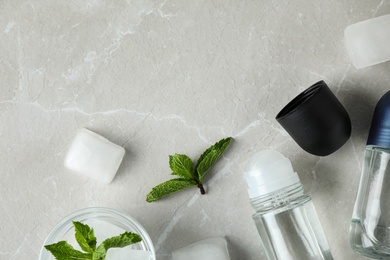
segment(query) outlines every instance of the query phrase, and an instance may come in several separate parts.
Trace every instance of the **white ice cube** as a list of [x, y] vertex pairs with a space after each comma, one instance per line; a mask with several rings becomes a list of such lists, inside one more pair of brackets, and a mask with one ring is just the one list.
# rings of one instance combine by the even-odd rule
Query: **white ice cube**
[[111, 248], [107, 251], [106, 260], [150, 260], [151, 258], [151, 253], [148, 251], [131, 249], [131, 247], [126, 247], [122, 248]]
[[390, 60], [390, 14], [370, 19], [350, 25], [345, 30], [344, 35], [345, 33], [346, 44], [351, 58], [356, 68], [362, 68], [370, 66]]
[[79, 130], [72, 143], [69, 149], [64, 162], [65, 167], [73, 171], [84, 175], [102, 182], [108, 184], [112, 181], [119, 167], [125, 153], [125, 149], [111, 142], [105, 138], [87, 129]]
[[94, 229], [94, 234], [97, 239], [98, 245], [106, 239], [114, 236], [118, 236], [123, 233], [127, 231], [119, 227], [108, 222], [95, 219], [88, 219], [83, 223]]
[[185, 247], [172, 252], [172, 260], [200, 260], [198, 259], [207, 260], [230, 260], [229, 254], [228, 252], [227, 243], [225, 239], [221, 237], [217, 237], [215, 238], [210, 238], [202, 240]]

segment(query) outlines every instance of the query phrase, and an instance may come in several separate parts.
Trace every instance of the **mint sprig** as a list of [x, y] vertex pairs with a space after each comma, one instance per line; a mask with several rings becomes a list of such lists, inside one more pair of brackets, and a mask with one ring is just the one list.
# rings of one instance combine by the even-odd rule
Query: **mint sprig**
[[73, 223], [75, 230], [75, 236], [76, 240], [81, 248], [85, 252], [81, 252], [73, 248], [69, 243], [65, 241], [61, 241], [57, 243], [49, 245], [45, 245], [45, 248], [58, 260], [104, 260], [106, 256], [108, 249], [113, 248], [120, 248], [142, 241], [141, 237], [137, 233], [125, 232], [117, 236], [112, 237], [105, 240], [96, 248], [96, 238], [94, 234], [94, 230], [87, 225], [80, 222], [73, 221]]
[[233, 137], [229, 137], [221, 140], [216, 143], [203, 152], [199, 158], [195, 167], [193, 167], [193, 162], [189, 157], [183, 154], [176, 154], [172, 156], [169, 156], [169, 165], [173, 175], [177, 175], [178, 178], [169, 180], [156, 186], [147, 194], [146, 201], [151, 202], [158, 200], [166, 196], [192, 186], [197, 186], [203, 196], [206, 192], [203, 186], [203, 177], [217, 161], [225, 150], [229, 145]]

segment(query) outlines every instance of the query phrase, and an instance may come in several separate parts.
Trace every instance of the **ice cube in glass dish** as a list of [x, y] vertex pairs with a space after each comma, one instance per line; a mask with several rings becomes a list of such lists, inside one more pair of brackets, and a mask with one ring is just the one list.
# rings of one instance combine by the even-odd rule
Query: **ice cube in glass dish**
[[122, 147], [111, 142], [105, 138], [87, 129], [83, 128], [78, 131], [69, 149], [64, 162], [65, 167], [74, 172], [81, 174], [99, 181], [108, 184], [112, 181], [120, 165], [126, 150]]
[[228, 252], [227, 243], [225, 239], [221, 237], [216, 237], [214, 238], [210, 238], [202, 240], [172, 252], [172, 260], [200, 260], [198, 259], [207, 260], [230, 260], [229, 254]]
[[99, 244], [104, 241], [104, 240], [112, 237], [117, 236], [127, 231], [109, 222], [95, 219], [88, 219], [83, 223], [86, 224], [94, 229], [94, 234], [97, 240], [98, 245]]
[[105, 260], [150, 260], [152, 255], [151, 252], [142, 250], [136, 250], [131, 248], [131, 246], [127, 246], [129, 247], [119, 248], [110, 248], [107, 252], [107, 254]]
[[355, 67], [359, 69], [378, 64], [390, 60], [390, 14], [389, 14], [356, 23], [351, 25], [347, 26], [344, 32], [347, 49]]

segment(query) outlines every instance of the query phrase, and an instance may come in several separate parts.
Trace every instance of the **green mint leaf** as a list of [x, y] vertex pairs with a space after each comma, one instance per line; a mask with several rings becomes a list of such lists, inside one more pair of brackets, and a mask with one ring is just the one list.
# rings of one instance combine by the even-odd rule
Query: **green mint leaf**
[[89, 253], [93, 253], [96, 248], [96, 242], [97, 244], [96, 238], [94, 234], [94, 230], [89, 227], [88, 225], [73, 221], [73, 223], [75, 230], [75, 237], [82, 250]]
[[171, 169], [174, 172], [171, 174], [177, 175], [182, 178], [185, 179], [190, 180], [194, 178], [194, 177], [192, 173], [192, 168], [193, 164], [191, 159], [187, 156], [182, 154], [176, 154], [173, 156], [169, 156], [169, 165]]
[[172, 179], [160, 184], [153, 188], [151, 192], [147, 195], [146, 201], [148, 202], [152, 202], [160, 199], [175, 192], [179, 191], [192, 186], [196, 186], [198, 184], [193, 180], [187, 180], [179, 178], [175, 179]]
[[45, 248], [50, 252], [51, 252], [54, 257], [58, 260], [91, 260], [92, 258], [92, 254], [87, 253], [83, 253], [74, 249], [72, 246], [65, 241], [60, 241], [60, 242], [53, 244], [49, 245], [45, 245]]
[[219, 141], [205, 151], [203, 153], [200, 157], [195, 168], [198, 174], [198, 179], [200, 183], [202, 183], [203, 177], [208, 170], [212, 167], [222, 154], [229, 145], [232, 139], [232, 137], [228, 137]]
[[170, 180], [156, 186], [147, 194], [146, 201], [149, 202], [153, 202], [173, 193], [195, 185], [199, 188], [202, 195], [206, 193], [202, 181], [205, 174], [216, 162], [229, 145], [233, 137], [229, 137], [219, 141], [205, 151], [203, 153], [200, 157], [194, 171], [192, 160], [188, 156], [181, 154], [177, 154], [169, 157], [169, 163], [170, 167], [173, 172], [172, 174], [181, 177], [176, 179]]
[[108, 249], [113, 248], [121, 248], [141, 241], [142, 240], [140, 236], [138, 234], [129, 232], [126, 232], [122, 234], [121, 235], [106, 239], [100, 244], [93, 254], [92, 259], [93, 260], [104, 260], [107, 253]]

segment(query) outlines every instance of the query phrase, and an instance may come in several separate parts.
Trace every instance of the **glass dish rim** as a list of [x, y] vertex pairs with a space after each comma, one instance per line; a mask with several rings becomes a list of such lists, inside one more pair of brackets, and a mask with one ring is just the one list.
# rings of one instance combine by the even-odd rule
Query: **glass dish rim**
[[129, 215], [126, 214], [111, 208], [105, 207], [88, 207], [73, 212], [69, 214], [63, 218], [55, 225], [46, 238], [44, 242], [41, 247], [40, 253], [38, 259], [42, 259], [42, 258], [46, 252], [44, 246], [48, 244], [57, 242], [59, 241], [53, 241], [53, 238], [62, 230], [74, 219], [89, 214], [93, 213], [102, 214], [108, 214], [114, 216], [119, 217], [128, 221], [127, 224], [134, 228], [134, 232], [138, 233], [142, 237], [142, 241], [148, 251], [152, 253], [152, 257], [151, 260], [155, 260], [156, 258], [155, 250], [151, 239], [149, 235], [143, 226], [135, 219]]

